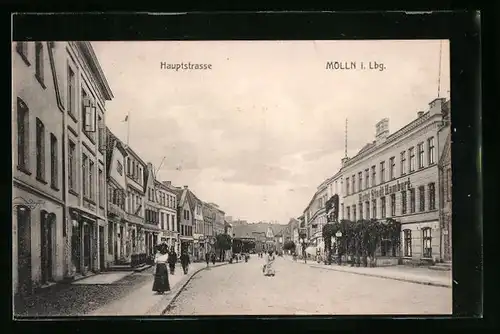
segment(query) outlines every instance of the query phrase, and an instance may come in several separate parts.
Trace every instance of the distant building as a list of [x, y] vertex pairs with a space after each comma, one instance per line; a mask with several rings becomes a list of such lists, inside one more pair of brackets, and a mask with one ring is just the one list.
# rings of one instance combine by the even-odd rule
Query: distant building
[[441, 130], [439, 133], [439, 142], [443, 144], [442, 153], [439, 162], [439, 181], [440, 203], [440, 225], [442, 233], [441, 250], [441, 256], [444, 261], [452, 261], [452, 177], [451, 154], [451, 133], [450, 126], [451, 110], [450, 101], [448, 100], [443, 106], [443, 122]]

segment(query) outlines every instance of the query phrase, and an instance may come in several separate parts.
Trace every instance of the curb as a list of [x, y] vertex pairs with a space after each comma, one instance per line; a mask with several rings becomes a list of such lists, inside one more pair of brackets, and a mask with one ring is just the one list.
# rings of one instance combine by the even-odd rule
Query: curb
[[[395, 277], [383, 275], [368, 273], [355, 272], [346, 270], [340, 270], [333, 267], [320, 267], [314, 264], [306, 264], [311, 268], [331, 270], [333, 271], [346, 273], [359, 275], [387, 279], [395, 280], [405, 282], [424, 285], [448, 288], [452, 288], [452, 284], [448, 284], [426, 281], [419, 281], [419, 280], [403, 278], [399, 277]], [[305, 264], [304, 262], [300, 264]]]
[[138, 267], [133, 269], [133, 272], [137, 273], [138, 272], [142, 272], [152, 267], [154, 265], [143, 265], [145, 266]]
[[[173, 290], [171, 295], [166, 296], [166, 300], [159, 301], [156, 305], [149, 309], [146, 315], [165, 315], [170, 307], [193, 277], [200, 272], [207, 269], [207, 267], [203, 267], [194, 271], [187, 275], [187, 277], [180, 281], [177, 285]], [[226, 265], [230, 263], [220, 263], [208, 268], [215, 268]]]

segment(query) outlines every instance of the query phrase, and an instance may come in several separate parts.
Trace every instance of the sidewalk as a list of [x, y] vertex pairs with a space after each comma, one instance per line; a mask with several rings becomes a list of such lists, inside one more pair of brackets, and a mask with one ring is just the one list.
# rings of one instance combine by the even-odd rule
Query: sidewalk
[[[182, 289], [196, 273], [206, 268], [206, 263], [192, 263], [189, 267], [189, 273], [185, 276], [179, 263], [173, 276], [169, 274], [169, 280], [171, 291], [163, 295], [159, 295], [152, 291], [154, 277], [152, 273], [144, 273], [135, 275], [150, 275], [147, 281], [130, 294], [124, 297], [96, 310], [88, 315], [93, 316], [126, 316], [149, 315], [159, 315], [166, 309], [172, 300], [180, 293]], [[227, 263], [216, 263], [215, 267], [210, 263], [210, 269]]]
[[[328, 265], [320, 264], [315, 261], [308, 261], [307, 265], [313, 268], [325, 269], [330, 270], [374, 277], [397, 280], [407, 282], [441, 287], [452, 288], [452, 275], [451, 271], [436, 271], [426, 268], [416, 268], [404, 266], [403, 265], [382, 267], [362, 267], [340, 266], [336, 264]], [[303, 260], [298, 260], [295, 262], [304, 264]], [[294, 259], [287, 257], [291, 262]]]

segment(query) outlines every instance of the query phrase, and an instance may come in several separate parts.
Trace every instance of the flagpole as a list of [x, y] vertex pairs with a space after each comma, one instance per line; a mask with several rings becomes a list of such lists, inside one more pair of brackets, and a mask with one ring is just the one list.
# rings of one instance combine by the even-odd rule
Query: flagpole
[[130, 112], [129, 110], [127, 117], [128, 115], [127, 120], [127, 147], [129, 147], [129, 143], [130, 131]]

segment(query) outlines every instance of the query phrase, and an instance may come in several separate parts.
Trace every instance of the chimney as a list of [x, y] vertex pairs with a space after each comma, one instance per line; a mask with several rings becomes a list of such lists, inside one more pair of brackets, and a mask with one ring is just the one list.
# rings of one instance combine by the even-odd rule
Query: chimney
[[441, 114], [443, 105], [445, 100], [445, 98], [436, 98], [436, 99], [429, 103], [429, 110], [430, 116], [436, 115], [437, 114]]
[[186, 185], [182, 186], [185, 188], [183, 189], [188, 189], [188, 186]]
[[423, 111], [418, 111], [417, 114], [418, 117], [416, 118], [419, 118], [423, 116], [425, 112]]
[[376, 124], [376, 140], [377, 144], [384, 141], [388, 137], [389, 133], [389, 120], [388, 118], [384, 118]]

